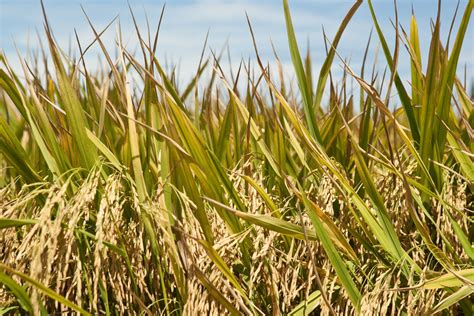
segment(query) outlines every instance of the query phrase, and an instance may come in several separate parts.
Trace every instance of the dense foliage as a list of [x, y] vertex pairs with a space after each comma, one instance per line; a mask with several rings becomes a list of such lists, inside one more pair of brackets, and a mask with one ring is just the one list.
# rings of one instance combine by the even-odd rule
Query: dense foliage
[[[175, 72], [166, 72], [156, 57], [157, 36], [143, 36], [136, 27], [141, 52], [132, 55], [122, 44], [120, 32], [117, 36], [117, 59], [111, 57], [101, 39], [102, 30], [92, 29], [97, 38], [88, 46], [80, 45], [81, 58], [66, 56], [56, 45], [45, 14], [45, 32], [49, 49], [34, 65], [22, 61], [24, 80], [12, 70], [4, 54], [0, 55], [0, 284], [0, 307], [3, 312], [44, 314], [74, 310], [86, 314], [275, 314], [307, 315], [312, 312], [326, 314], [403, 315], [472, 313], [471, 296], [474, 290], [473, 208], [474, 106], [465, 84], [457, 78], [458, 60], [474, 4], [469, 0], [458, 16], [460, 26], [452, 31], [451, 44], [440, 41], [440, 15], [433, 21], [430, 51], [421, 53], [415, 16], [406, 32], [395, 20], [396, 40], [392, 53], [370, 2], [355, 1], [332, 41], [328, 41], [326, 58], [313, 87], [310, 56], [300, 57], [287, 0], [283, 4], [290, 48], [298, 90], [285, 77], [281, 65], [271, 70], [258, 57], [255, 66], [242, 62], [237, 73], [225, 74], [215, 54], [202, 59], [195, 77], [184, 89], [177, 89]], [[385, 73], [369, 67], [367, 57], [357, 73], [337, 55], [337, 45], [361, 4], [370, 8], [376, 33], [387, 67]], [[105, 64], [102, 70], [90, 70], [82, 57], [92, 44], [101, 47]], [[407, 49], [411, 68], [410, 83], [403, 81], [397, 72], [400, 49]], [[333, 62], [343, 66], [344, 75], [336, 80], [330, 73]], [[348, 89], [350, 79], [359, 84], [356, 90]]]

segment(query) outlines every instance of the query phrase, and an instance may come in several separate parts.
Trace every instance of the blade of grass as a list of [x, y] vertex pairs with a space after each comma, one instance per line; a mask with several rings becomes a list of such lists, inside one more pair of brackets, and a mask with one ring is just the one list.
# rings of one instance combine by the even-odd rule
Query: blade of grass
[[34, 169], [31, 164], [28, 160], [27, 155], [21, 144], [7, 123], [1, 115], [0, 118], [0, 151], [5, 157], [15, 168], [24, 178], [28, 183], [37, 182], [41, 180], [41, 179], [38, 173]]
[[21, 307], [28, 313], [33, 313], [34, 311], [31, 301], [27, 293], [24, 288], [7, 275], [0, 271], [0, 284], [2, 284], [8, 288], [17, 299], [20, 304]]
[[433, 314], [435, 314], [439, 313], [448, 308], [456, 304], [463, 299], [471, 295], [474, 291], [471, 286], [463, 286], [455, 292], [451, 294], [442, 300], [436, 305], [433, 308]]
[[[349, 272], [344, 261], [343, 261], [336, 248], [331, 238], [316, 212], [311, 212], [312, 206], [305, 193], [299, 188], [302, 201], [308, 211], [307, 212], [316, 230], [316, 234], [322, 245], [336, 273], [347, 293], [353, 305], [358, 312], [360, 309], [360, 302], [362, 297], [360, 292]], [[292, 186], [294, 191], [298, 191], [291, 182], [287, 182]]]
[[362, 0], [357, 0], [348, 11], [343, 20], [340, 24], [328, 53], [321, 68], [318, 80], [313, 108], [313, 109], [317, 111], [320, 109], [324, 91], [329, 73], [334, 59], [337, 47], [341, 39], [343, 34], [349, 23], [363, 2]]
[[474, 281], [474, 270], [473, 268], [467, 269], [454, 272], [450, 272], [438, 277], [431, 279], [427, 281], [422, 285], [424, 289], [431, 289], [446, 288], [444, 287], [451, 288], [460, 287], [466, 285], [471, 286]]
[[[400, 101], [401, 101], [410, 125], [410, 130], [416, 147], [418, 147], [420, 142], [420, 132], [419, 128], [418, 123], [415, 116], [412, 103], [406, 90], [397, 72], [394, 75], [395, 85], [399, 95]], [[388, 65], [391, 70], [395, 69], [394, 68], [393, 58], [392, 57], [389, 48], [382, 30], [379, 25], [371, 0], [368, 0], [368, 4], [375, 27]]]
[[[449, 59], [446, 69], [443, 71], [439, 95], [438, 118], [447, 119], [452, 109], [451, 104], [452, 92], [461, 50], [468, 27], [471, 15], [474, 8], [474, 0], [469, 0], [466, 6], [463, 17], [459, 26], [458, 32]], [[433, 129], [438, 132], [436, 138], [439, 144], [439, 148], [443, 149], [445, 145], [447, 131], [445, 126], [437, 120], [435, 120]]]
[[290, 311], [288, 315], [291, 316], [308, 316], [320, 305], [321, 293], [318, 289], [312, 293], [303, 301]]
[[25, 274], [15, 270], [4, 264], [0, 262], [0, 269], [1, 269], [17, 276], [24, 281], [29, 283], [43, 293], [52, 299], [78, 312], [83, 315], [92, 315], [74, 303], [70, 301], [63, 296], [59, 294], [37, 281]]
[[67, 75], [61, 60], [60, 54], [52, 37], [52, 32], [49, 25], [44, 6], [43, 1], [41, 3], [45, 24], [45, 28], [51, 55], [56, 69], [56, 73], [58, 78], [59, 90], [60, 95], [67, 114], [66, 117], [68, 124], [71, 130], [72, 137], [82, 162], [82, 166], [87, 169], [91, 169], [97, 160], [97, 153], [94, 146], [90, 141], [86, 133], [86, 128], [88, 128], [88, 124], [85, 117], [81, 103], [71, 83], [70, 79]]
[[[322, 140], [316, 120], [316, 113], [313, 104], [313, 93], [310, 89], [310, 84], [308, 83], [298, 46], [294, 30], [289, 7], [287, 0], [283, 0], [284, 13], [285, 17], [288, 40], [289, 48], [297, 79], [299, 88], [303, 99], [303, 108], [310, 135], [320, 143]], [[250, 28], [250, 22], [247, 16], [248, 23]]]

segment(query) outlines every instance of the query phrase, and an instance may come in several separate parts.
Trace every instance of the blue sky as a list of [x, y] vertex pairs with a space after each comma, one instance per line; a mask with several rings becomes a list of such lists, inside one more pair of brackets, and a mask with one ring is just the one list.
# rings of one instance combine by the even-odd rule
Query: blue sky
[[[207, 31], [210, 31], [208, 47], [218, 52], [228, 39], [233, 65], [237, 66], [240, 59], [254, 59], [254, 52], [245, 17], [246, 11], [252, 22], [261, 55], [266, 61], [274, 62], [270, 39], [274, 44], [287, 74], [292, 74], [281, 1], [275, 0], [252, 1], [248, 0], [168, 0], [158, 46], [158, 58], [180, 64], [181, 78], [188, 79], [195, 72]], [[129, 50], [138, 47], [126, 0], [105, 0], [101, 1], [83, 0], [76, 1], [44, 0], [48, 16], [53, 28], [54, 35], [62, 48], [67, 49], [71, 40], [75, 48], [74, 29], [78, 32], [82, 46], [86, 46], [93, 39], [93, 35], [80, 8], [81, 3], [96, 27], [100, 29], [119, 14], [123, 36]], [[315, 70], [318, 71], [324, 57], [323, 26], [331, 40], [341, 21], [352, 4], [353, 0], [296, 0], [289, 2], [301, 51], [305, 51], [306, 44], [309, 40]], [[39, 46], [35, 31], [43, 32], [42, 17], [39, 0], [0, 0], [1, 28], [1, 46], [13, 67], [19, 69], [14, 43], [22, 54]], [[358, 70], [372, 24], [367, 4], [364, 3], [350, 23], [338, 48], [339, 53], [350, 60], [352, 67]], [[430, 18], [436, 17], [436, 0], [398, 0], [399, 21], [408, 31], [412, 5], [415, 11], [419, 25], [424, 65], [426, 65], [430, 34]], [[129, 0], [143, 30], [146, 26], [145, 11], [153, 29], [156, 25], [164, 1]], [[374, 6], [383, 29], [393, 47], [393, 28], [389, 19], [394, 19], [393, 0], [374, 0]], [[471, 22], [461, 56], [461, 66], [467, 65], [468, 80], [472, 80], [473, 75], [474, 33]], [[443, 0], [442, 5], [442, 36], [446, 39], [457, 0]], [[116, 28], [112, 27], [103, 37], [110, 52], [114, 53], [114, 40]], [[86, 59], [91, 68], [97, 65], [98, 48], [90, 51]], [[400, 63], [400, 71], [408, 80], [408, 64]], [[374, 36], [371, 48], [372, 60], [378, 45], [378, 40]], [[462, 0], [460, 6], [459, 21], [468, 0]], [[337, 73], [341, 63], [336, 59], [333, 69]], [[385, 66], [383, 55], [379, 54], [380, 68]]]

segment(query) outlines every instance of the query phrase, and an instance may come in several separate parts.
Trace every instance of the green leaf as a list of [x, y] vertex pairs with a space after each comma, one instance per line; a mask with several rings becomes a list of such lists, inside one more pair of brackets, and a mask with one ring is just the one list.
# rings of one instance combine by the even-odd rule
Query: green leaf
[[454, 272], [450, 272], [438, 277], [429, 280], [422, 284], [423, 289], [428, 289], [451, 288], [460, 287], [466, 285], [472, 286], [472, 282], [474, 282], [474, 268], [469, 268], [471, 269], [467, 269]]
[[[421, 72], [422, 63], [417, 22], [415, 17], [416, 16], [412, 15], [410, 23], [410, 39], [409, 43], [412, 54], [411, 55], [411, 69], [412, 91], [412, 102], [415, 106], [420, 105], [422, 101], [423, 81], [423, 76]], [[417, 120], [419, 121], [419, 115], [416, 115]]]
[[7, 123], [1, 115], [0, 118], [0, 151], [5, 157], [15, 168], [24, 178], [29, 183], [33, 182], [37, 182], [41, 180], [40, 176], [38, 174], [31, 165], [28, 158], [26, 153], [21, 144]]
[[312, 206], [305, 193], [300, 189], [302, 201], [313, 224], [315, 226], [316, 234], [322, 245], [337, 275], [348, 295], [353, 305], [358, 312], [360, 309], [360, 302], [362, 297], [360, 292], [348, 270], [345, 263], [336, 248], [328, 233], [320, 219], [312, 210]]
[[17, 299], [21, 306], [25, 311], [29, 313], [33, 313], [34, 311], [32, 304], [29, 297], [24, 288], [7, 275], [0, 271], [0, 284], [2, 284], [8, 288]]
[[98, 139], [91, 131], [87, 129], [86, 131], [87, 135], [90, 140], [97, 148], [109, 161], [117, 170], [122, 171], [123, 171], [123, 166], [118, 159], [107, 146]]
[[16, 227], [20, 227], [26, 225], [33, 225], [37, 223], [37, 221], [36, 220], [26, 219], [12, 219], [1, 217], [0, 218], [0, 229]]
[[92, 315], [86, 311], [79, 306], [67, 299], [63, 296], [42, 284], [34, 279], [23, 273], [15, 270], [4, 264], [0, 262], [0, 269], [1, 269], [17, 276], [24, 281], [29, 283], [36, 288], [45, 295], [58, 302], [84, 315]]
[[474, 289], [470, 286], [464, 286], [459, 289], [442, 300], [433, 308], [433, 314], [437, 314], [455, 304], [474, 293]]
[[[395, 73], [395, 85], [399, 95], [400, 100], [402, 104], [409, 123], [412, 136], [415, 142], [415, 146], [418, 146], [420, 139], [420, 133], [418, 125], [413, 108], [412, 103], [406, 90], [398, 74], [399, 73]], [[372, 1], [368, 0], [368, 3], [371, 14], [377, 33], [378, 34], [387, 63], [392, 72], [395, 72], [393, 59], [391, 55], [390, 50], [387, 43], [384, 35], [381, 29], [377, 20], [375, 12], [373, 8]]]
[[310, 134], [314, 138], [320, 143], [322, 140], [316, 121], [316, 113], [313, 107], [313, 96], [309, 86], [311, 86], [308, 82], [303, 65], [298, 47], [290, 13], [288, 2], [287, 0], [283, 0], [284, 11], [289, 47], [291, 56], [296, 74], [297, 79], [303, 101], [303, 107]]
[[313, 311], [320, 305], [321, 295], [320, 291], [318, 290], [317, 290], [307, 296], [309, 297], [300, 303], [292, 310], [287, 314], [290, 316], [306, 316], [310, 315], [312, 311]]
[[350, 21], [360, 6], [364, 2], [361, 0], [356, 0], [355, 2], [348, 12], [339, 26], [339, 27], [329, 49], [329, 52], [321, 68], [317, 85], [314, 105], [314, 109], [317, 111], [320, 109], [324, 91], [329, 73], [336, 53], [336, 50], [342, 36]]
[[206, 200], [214, 204], [219, 206], [225, 210], [246, 221], [250, 223], [281, 234], [294, 238], [305, 240], [305, 236], [310, 240], [316, 240], [316, 235], [315, 231], [287, 221], [271, 216], [267, 215], [247, 213], [238, 211], [226, 206], [219, 202], [209, 198], [205, 197]]
[[[455, 42], [452, 48], [448, 63], [442, 74], [442, 78], [440, 88], [439, 97], [438, 117], [447, 121], [452, 111], [451, 102], [453, 87], [455, 81], [456, 73], [462, 46], [463, 45], [465, 36], [467, 32], [470, 19], [474, 6], [474, 0], [469, 0], [466, 6], [462, 20], [461, 20]], [[447, 128], [439, 119], [434, 121], [434, 131], [437, 131], [437, 136], [436, 138], [440, 149], [443, 149], [445, 145]]]

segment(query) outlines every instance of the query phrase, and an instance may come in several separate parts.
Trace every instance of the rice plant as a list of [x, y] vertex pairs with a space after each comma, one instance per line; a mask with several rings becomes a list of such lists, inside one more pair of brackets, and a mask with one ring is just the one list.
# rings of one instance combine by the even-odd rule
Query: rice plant
[[[421, 52], [416, 16], [407, 27], [394, 20], [395, 43], [388, 43], [371, 1], [354, 1], [333, 39], [327, 39], [327, 53], [319, 74], [313, 78], [310, 54], [300, 55], [288, 2], [284, 0], [282, 6], [296, 82], [288, 85], [279, 61], [274, 69], [260, 58], [250, 19], [248, 25], [255, 48], [256, 64], [241, 63], [238, 72], [230, 76], [222, 69], [219, 54], [203, 54], [195, 77], [182, 89], [178, 88], [175, 70], [167, 71], [156, 55], [158, 31], [145, 33], [135, 24], [140, 51], [133, 53], [124, 46], [119, 26], [115, 47], [106, 47], [102, 40], [103, 31], [89, 25], [96, 39], [86, 45], [77, 40], [80, 56], [69, 56], [57, 45], [43, 6], [47, 47], [33, 65], [22, 60], [23, 74], [13, 71], [4, 53], [0, 53], [0, 313], [35, 314], [78, 313], [82, 314], [291, 315], [430, 315], [471, 315], [474, 286], [473, 211], [474, 104], [465, 83], [457, 77], [459, 58], [474, 6], [473, 0], [459, 8], [459, 27], [450, 29], [451, 44], [440, 39], [440, 13], [433, 21], [429, 51]], [[347, 27], [361, 6], [369, 6], [374, 27], [374, 40], [378, 41], [388, 69], [372, 68], [366, 54], [362, 68], [356, 72], [338, 53], [338, 42], [352, 31]], [[102, 49], [103, 66], [92, 70], [82, 57], [93, 44]], [[402, 80], [397, 70], [401, 49], [407, 49], [411, 70], [409, 82]], [[337, 78], [330, 73], [334, 65], [343, 66], [343, 76]], [[348, 87], [351, 80], [357, 83], [357, 94]]]

